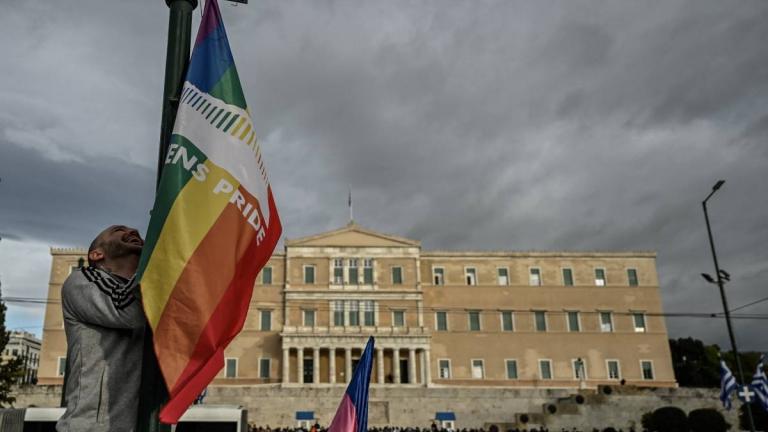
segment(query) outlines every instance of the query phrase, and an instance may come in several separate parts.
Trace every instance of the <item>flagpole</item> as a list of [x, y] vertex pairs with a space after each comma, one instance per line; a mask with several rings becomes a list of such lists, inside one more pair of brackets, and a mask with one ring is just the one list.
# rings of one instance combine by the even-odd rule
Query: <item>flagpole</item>
[[[159, 186], [163, 167], [174, 124], [185, 73], [189, 60], [190, 53], [192, 12], [197, 6], [197, 0], [164, 0], [169, 8], [169, 20], [162, 114], [156, 186]], [[136, 431], [141, 432], [171, 432], [171, 426], [160, 423], [159, 418], [160, 409], [168, 398], [166, 386], [161, 374], [154, 351], [151, 328], [147, 322], [143, 348], [142, 371]]]

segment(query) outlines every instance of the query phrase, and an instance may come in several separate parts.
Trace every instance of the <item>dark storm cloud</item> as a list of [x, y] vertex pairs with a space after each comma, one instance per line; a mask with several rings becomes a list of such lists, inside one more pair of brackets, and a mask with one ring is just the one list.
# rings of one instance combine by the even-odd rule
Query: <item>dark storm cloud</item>
[[113, 157], [85, 157], [81, 160], [55, 161], [47, 158], [37, 150], [22, 148], [0, 139], [0, 146], [3, 150], [3, 157], [0, 161], [0, 170], [4, 177], [0, 194], [3, 204], [3, 210], [0, 214], [0, 225], [6, 230], [8, 239], [25, 240], [44, 240], [53, 245], [74, 246], [87, 246], [92, 238], [108, 225], [124, 224], [145, 229], [152, 204], [155, 178], [153, 171]]
[[[221, 5], [237, 65], [257, 128], [288, 237], [299, 237], [345, 224], [347, 189], [353, 187], [356, 220], [369, 228], [420, 239], [426, 249], [656, 250], [665, 309], [669, 311], [720, 311], [716, 287], [706, 284], [698, 273], [713, 272], [700, 203], [718, 177], [728, 181], [711, 202], [712, 219], [722, 263], [734, 277], [728, 288], [733, 307], [765, 295], [768, 269], [768, 170], [768, 60], [768, 4], [759, 1], [729, 2], [695, 0], [659, 2], [652, 7], [640, 2], [339, 2], [259, 1], [243, 7]], [[72, 243], [92, 234], [88, 225], [125, 218], [143, 226], [151, 199], [167, 13], [163, 4], [74, 2], [61, 14], [33, 1], [14, 6], [0, 21], [15, 39], [0, 43], [17, 61], [0, 66], [12, 79], [0, 85], [3, 167], [0, 193], [5, 194], [28, 169], [41, 174], [14, 196], [14, 209], [5, 216], [0, 232], [33, 241]], [[724, 324], [717, 320], [669, 319], [671, 336], [691, 335], [721, 344], [726, 340]], [[740, 321], [736, 325], [744, 347], [767, 349], [763, 321]], [[62, 199], [56, 218], [40, 216], [36, 196]], [[80, 197], [108, 193], [113, 187], [129, 200], [107, 198], [109, 205], [94, 208]], [[115, 183], [91, 182], [79, 170], [106, 163], [100, 174], [116, 176]], [[767, 313], [768, 302], [743, 311]]]

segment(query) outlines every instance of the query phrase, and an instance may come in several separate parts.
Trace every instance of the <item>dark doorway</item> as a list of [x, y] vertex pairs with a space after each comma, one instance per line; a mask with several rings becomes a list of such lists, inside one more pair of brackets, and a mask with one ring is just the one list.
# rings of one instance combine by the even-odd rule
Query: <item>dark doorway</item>
[[408, 374], [409, 368], [409, 363], [408, 359], [400, 359], [400, 383], [403, 384], [408, 384], [409, 382], [409, 372]]
[[313, 376], [314, 372], [313, 367], [313, 359], [303, 359], [303, 383], [313, 383]]

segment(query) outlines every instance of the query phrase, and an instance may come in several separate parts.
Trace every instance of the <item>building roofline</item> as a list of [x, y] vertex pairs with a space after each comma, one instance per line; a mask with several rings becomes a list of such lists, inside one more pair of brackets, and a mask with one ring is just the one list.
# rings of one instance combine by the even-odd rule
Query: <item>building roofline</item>
[[426, 250], [421, 252], [421, 257], [425, 258], [438, 257], [511, 257], [534, 257], [539, 258], [550, 257], [573, 258], [628, 258], [632, 257], [637, 258], [656, 258], [657, 253], [653, 251], [479, 251], [475, 250], [469, 251], [447, 250]]
[[87, 248], [81, 247], [50, 247], [50, 255], [87, 255]]

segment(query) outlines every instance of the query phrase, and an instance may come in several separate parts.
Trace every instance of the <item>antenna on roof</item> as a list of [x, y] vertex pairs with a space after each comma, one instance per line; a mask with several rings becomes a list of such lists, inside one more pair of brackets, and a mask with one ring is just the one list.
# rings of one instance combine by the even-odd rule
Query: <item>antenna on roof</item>
[[351, 186], [350, 184], [349, 189], [348, 199], [349, 217], [349, 223], [350, 225], [354, 223], [353, 216], [352, 194]]

